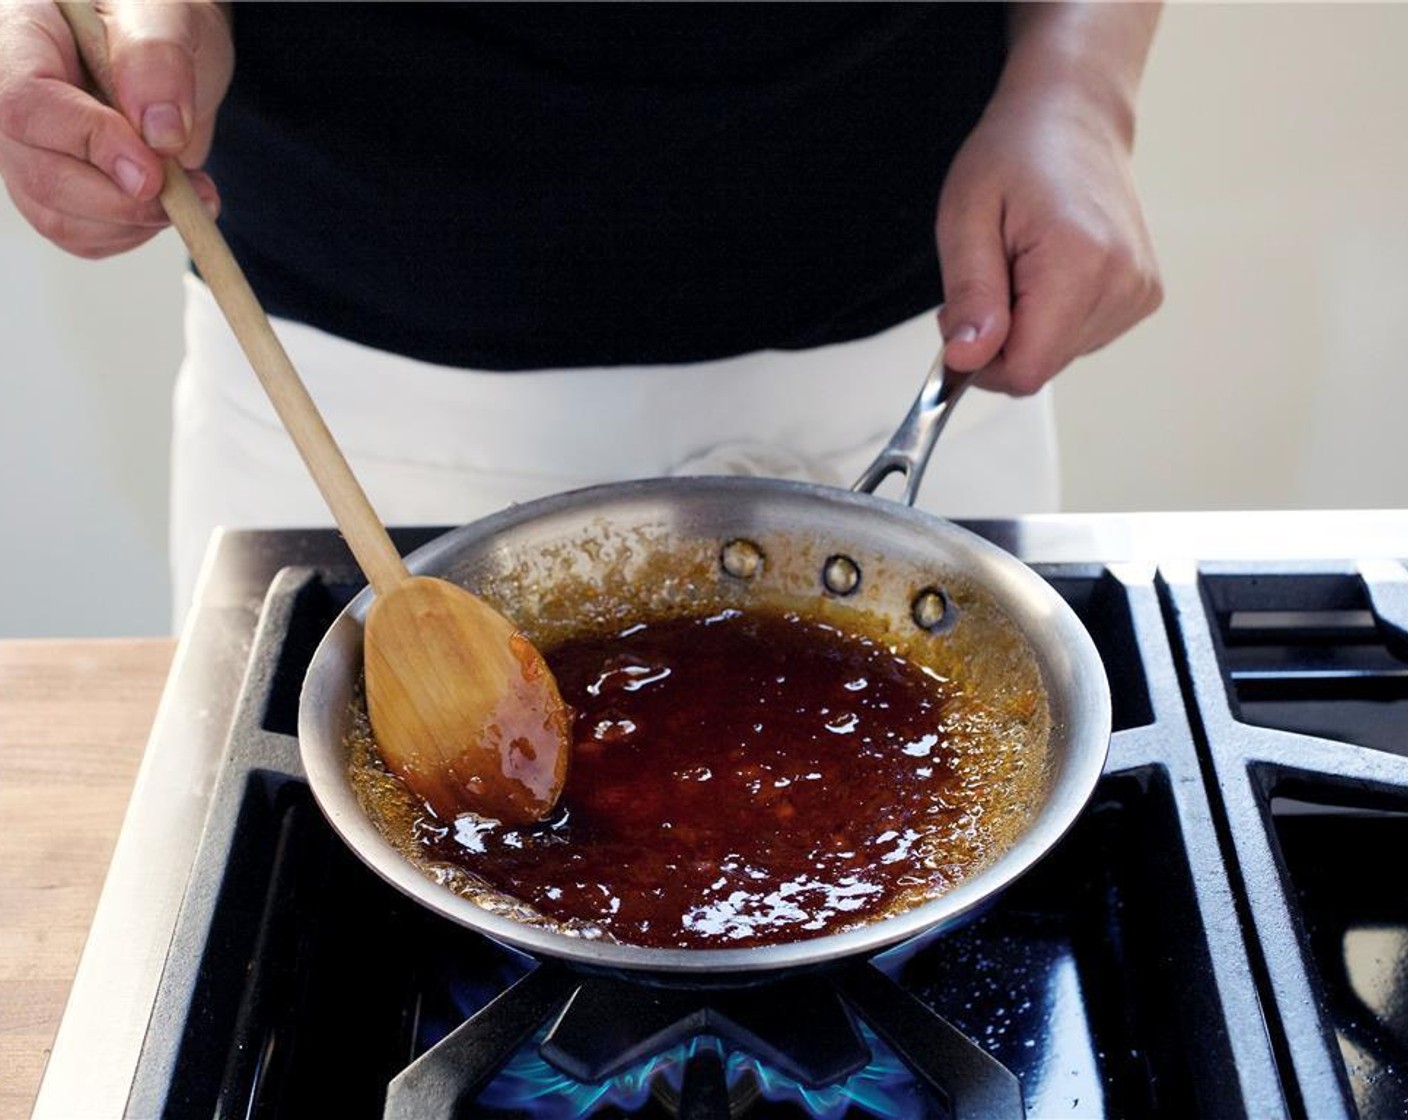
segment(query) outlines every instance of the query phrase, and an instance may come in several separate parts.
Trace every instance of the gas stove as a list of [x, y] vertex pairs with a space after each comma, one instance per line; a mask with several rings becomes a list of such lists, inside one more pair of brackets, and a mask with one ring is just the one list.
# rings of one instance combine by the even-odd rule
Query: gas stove
[[[1408, 512], [1033, 517], [968, 525], [1027, 561], [1069, 602], [1096, 640], [1111, 683], [1115, 728], [1104, 776], [1078, 824], [1047, 858], [973, 922], [920, 948], [740, 990], [649, 988], [532, 961], [423, 911], [363, 868], [327, 828], [301, 777], [295, 731], [301, 674], [325, 628], [362, 582], [332, 531], [225, 533], [211, 551], [35, 1111], [40, 1119], [91, 1116], [596, 1117], [1380, 1117], [1408, 1115], [1408, 891], [1397, 868], [1408, 839]], [[438, 534], [426, 528], [393, 534], [404, 551]]]

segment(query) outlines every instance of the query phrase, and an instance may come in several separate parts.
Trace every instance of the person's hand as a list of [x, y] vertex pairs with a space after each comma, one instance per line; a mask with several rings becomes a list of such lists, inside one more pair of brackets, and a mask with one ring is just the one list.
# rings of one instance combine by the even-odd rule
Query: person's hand
[[[1159, 306], [1162, 295], [1155, 257], [1137, 199], [1131, 171], [1133, 117], [1129, 99], [1111, 97], [1107, 85], [1090, 85], [1083, 76], [1091, 70], [1051, 66], [1049, 54], [1014, 78], [1010, 71], [950, 168], [940, 198], [935, 232], [946, 292], [940, 320], [948, 365], [961, 372], [986, 368], [978, 384], [1014, 395], [1033, 394], [1076, 358], [1111, 342]], [[1075, 15], [1068, 5], [1056, 5], [1034, 18], [1055, 20]]]
[[[187, 169], [201, 166], [209, 150], [216, 112], [232, 78], [233, 50], [228, 18], [214, 3], [125, 3], [104, 5], [103, 15], [120, 111], [104, 105], [85, 89], [84, 74], [72, 36], [58, 9], [51, 3], [0, 3], [0, 175], [21, 214], [45, 237], [81, 257], [100, 258], [143, 244], [168, 223], [157, 198], [162, 186], [162, 156], [176, 156]], [[218, 194], [208, 176], [191, 170], [192, 184], [213, 213], [218, 207]]]

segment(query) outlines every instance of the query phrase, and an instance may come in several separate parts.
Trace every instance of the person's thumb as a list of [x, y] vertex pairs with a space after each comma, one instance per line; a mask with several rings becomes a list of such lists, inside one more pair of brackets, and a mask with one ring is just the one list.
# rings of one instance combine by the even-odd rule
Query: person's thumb
[[151, 149], [164, 156], [181, 156], [191, 142], [196, 116], [195, 35], [194, 5], [183, 3], [119, 4], [106, 19], [109, 57], [120, 109]]
[[945, 341], [945, 363], [955, 371], [970, 372], [982, 369], [995, 359], [1005, 342], [1010, 328], [1011, 289], [1009, 269], [1001, 232], [1000, 213], [989, 214], [979, 209], [969, 209], [958, 214], [940, 214], [937, 241], [946, 302], [939, 312], [940, 331]]

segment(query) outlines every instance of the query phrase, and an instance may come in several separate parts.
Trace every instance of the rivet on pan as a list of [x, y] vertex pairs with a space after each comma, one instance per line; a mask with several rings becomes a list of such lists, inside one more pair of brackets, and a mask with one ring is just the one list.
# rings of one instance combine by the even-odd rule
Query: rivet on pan
[[849, 596], [859, 587], [861, 580], [861, 570], [854, 560], [847, 556], [838, 554], [828, 558], [822, 570], [823, 582], [827, 590], [839, 596]]
[[753, 542], [746, 539], [739, 538], [727, 542], [723, 547], [720, 554], [720, 562], [726, 574], [741, 579], [753, 579], [762, 569], [765, 557], [761, 548]]
[[912, 604], [912, 618], [918, 626], [932, 633], [942, 633], [950, 629], [956, 620], [956, 614], [944, 593], [939, 588], [929, 587], [919, 591]]

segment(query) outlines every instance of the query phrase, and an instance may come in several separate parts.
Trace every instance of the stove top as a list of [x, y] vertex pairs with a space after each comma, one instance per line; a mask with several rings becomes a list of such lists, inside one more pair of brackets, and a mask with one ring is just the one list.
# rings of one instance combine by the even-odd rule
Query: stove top
[[[212, 551], [36, 1108], [35, 1116], [550, 1116], [829, 1117], [1408, 1116], [1408, 891], [1394, 869], [1408, 839], [1408, 570], [1408, 515], [1392, 513], [1052, 517], [969, 525], [1031, 563], [1072, 606], [1095, 638], [1111, 682], [1115, 727], [1106, 771], [1084, 815], [1055, 851], [974, 922], [923, 947], [738, 992], [650, 989], [533, 962], [423, 911], [365, 870], [328, 829], [302, 781], [294, 728], [302, 671], [327, 625], [361, 584], [332, 532], [228, 533]], [[403, 550], [438, 535], [430, 529], [395, 534]]]

